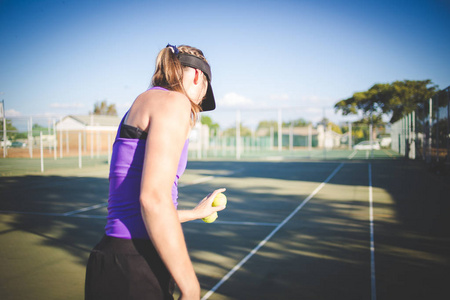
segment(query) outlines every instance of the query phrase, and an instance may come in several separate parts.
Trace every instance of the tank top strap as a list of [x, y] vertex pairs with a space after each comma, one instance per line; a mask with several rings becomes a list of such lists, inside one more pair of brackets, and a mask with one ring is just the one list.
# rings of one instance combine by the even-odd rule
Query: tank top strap
[[[124, 115], [118, 127], [118, 129], [116, 135], [116, 141], [120, 136], [121, 129], [123, 122], [124, 124], [125, 119], [129, 112], [129, 109]], [[157, 86], [153, 87], [150, 88], [146, 90], [148, 91], [151, 90], [161, 90], [168, 91], [167, 89]]]
[[124, 115], [118, 127], [118, 130], [117, 131], [115, 140], [117, 140], [120, 136], [121, 129], [123, 122], [124, 124], [125, 119], [128, 114], [129, 111], [127, 111]]
[[168, 89], [157, 86], [153, 87], [151, 87], [147, 89], [147, 91], [152, 90], [158, 90], [169, 91]]

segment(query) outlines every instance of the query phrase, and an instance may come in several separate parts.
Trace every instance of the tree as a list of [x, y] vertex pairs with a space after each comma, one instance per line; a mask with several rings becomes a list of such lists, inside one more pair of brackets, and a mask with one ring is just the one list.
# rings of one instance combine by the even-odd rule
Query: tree
[[419, 104], [432, 97], [436, 92], [438, 87], [429, 80], [417, 81], [403, 80], [405, 81], [396, 81], [392, 83], [378, 83], [374, 85], [367, 91], [354, 93], [352, 97], [335, 103], [335, 111], [341, 111], [343, 115], [363, 113], [363, 120], [372, 119], [372, 122], [381, 122], [383, 115], [391, 115], [390, 123], [394, 123], [417, 108]]
[[[7, 139], [12, 139], [12, 140], [16, 139], [17, 133], [17, 128], [12, 125], [12, 120], [8, 119], [6, 119], [6, 131]], [[3, 133], [3, 120], [0, 120], [0, 131]], [[2, 139], [3, 139], [3, 135], [2, 133], [0, 137]]]
[[324, 117], [318, 124], [320, 124], [326, 127], [330, 126], [331, 130], [339, 134], [341, 134], [343, 133], [341, 127], [338, 125], [330, 121], [328, 118]]
[[305, 127], [312, 123], [311, 122], [306, 120], [302, 118], [299, 118], [299, 119], [287, 122], [283, 122], [283, 127], [288, 127], [292, 125], [295, 127]]
[[117, 116], [117, 112], [115, 106], [115, 104], [108, 105], [105, 99], [104, 101], [95, 103], [94, 105], [94, 109], [93, 114], [96, 115], [102, 115]]
[[44, 127], [36, 123], [37, 124], [33, 124], [32, 129], [32, 136], [39, 136], [41, 131], [44, 134], [50, 134], [49, 128], [48, 127]]
[[202, 115], [201, 118], [201, 124], [207, 125], [211, 131], [212, 130], [216, 131], [220, 128], [219, 124], [213, 122], [211, 118], [208, 116]]
[[[250, 128], [243, 126], [241, 123], [240, 128], [240, 136], [243, 137], [248, 137], [252, 136], [252, 132]], [[223, 136], [236, 136], [236, 127], [231, 127], [233, 128], [229, 128], [223, 131]]]
[[257, 127], [257, 130], [265, 128], [270, 128], [272, 127], [276, 131], [278, 127], [278, 122], [276, 121], [260, 121]]

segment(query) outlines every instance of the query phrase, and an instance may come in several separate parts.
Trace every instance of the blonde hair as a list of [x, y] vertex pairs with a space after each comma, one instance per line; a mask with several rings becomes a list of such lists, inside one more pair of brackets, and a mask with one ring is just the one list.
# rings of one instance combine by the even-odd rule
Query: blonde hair
[[[173, 91], [181, 92], [189, 99], [191, 106], [191, 125], [194, 125], [198, 117], [198, 113], [201, 112], [201, 103], [197, 104], [189, 98], [182, 84], [183, 76], [183, 69], [188, 67], [182, 66], [175, 53], [171, 47], [166, 47], [160, 51], [157, 57], [156, 62], [155, 72], [152, 78], [152, 87], [158, 86]], [[187, 45], [184, 45], [177, 47], [180, 53], [186, 53], [194, 55], [207, 62], [201, 50]], [[207, 80], [206, 75], [203, 79]]]

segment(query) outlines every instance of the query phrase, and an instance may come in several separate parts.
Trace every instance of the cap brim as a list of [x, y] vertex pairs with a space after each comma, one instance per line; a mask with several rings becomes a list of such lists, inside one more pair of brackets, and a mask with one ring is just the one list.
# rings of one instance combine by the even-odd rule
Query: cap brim
[[211, 111], [215, 109], [216, 107], [215, 99], [214, 96], [211, 84], [208, 81], [208, 87], [205, 99], [201, 102], [202, 111]]

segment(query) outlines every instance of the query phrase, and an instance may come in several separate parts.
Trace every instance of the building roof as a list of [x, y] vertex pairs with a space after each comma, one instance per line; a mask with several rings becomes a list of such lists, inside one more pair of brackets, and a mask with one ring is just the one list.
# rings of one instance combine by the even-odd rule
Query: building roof
[[117, 116], [99, 115], [70, 115], [65, 118], [71, 118], [80, 123], [86, 126], [118, 126], [121, 120], [121, 118]]

